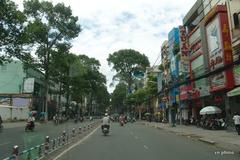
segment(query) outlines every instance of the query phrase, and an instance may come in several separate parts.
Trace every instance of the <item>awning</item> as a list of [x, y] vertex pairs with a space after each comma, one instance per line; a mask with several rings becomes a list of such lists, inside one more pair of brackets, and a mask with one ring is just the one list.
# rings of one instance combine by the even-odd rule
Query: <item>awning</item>
[[228, 92], [227, 95], [229, 97], [231, 97], [240, 95], [240, 87], [238, 87]]

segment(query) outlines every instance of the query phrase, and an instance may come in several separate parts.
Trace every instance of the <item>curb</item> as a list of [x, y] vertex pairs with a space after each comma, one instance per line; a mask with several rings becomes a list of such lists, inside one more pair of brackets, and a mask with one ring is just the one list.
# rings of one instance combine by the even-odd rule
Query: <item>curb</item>
[[209, 144], [214, 145], [216, 144], [216, 142], [209, 139], [201, 138], [198, 139], [198, 140]]

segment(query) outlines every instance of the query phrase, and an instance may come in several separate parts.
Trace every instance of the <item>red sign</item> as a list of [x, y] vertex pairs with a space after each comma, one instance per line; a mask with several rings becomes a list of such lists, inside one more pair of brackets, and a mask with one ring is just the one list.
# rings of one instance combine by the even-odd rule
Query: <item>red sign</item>
[[180, 63], [180, 72], [188, 74], [189, 72], [189, 51], [188, 47], [187, 42], [186, 30], [184, 26], [179, 26], [180, 47], [180, 54], [181, 52], [180, 60], [181, 58]]
[[[220, 10], [219, 11], [217, 6], [215, 10], [218, 13], [214, 14], [210, 14], [214, 17], [212, 17], [210, 22], [207, 22], [206, 27], [206, 34], [207, 38], [208, 48], [209, 63], [210, 71], [213, 71], [226, 65], [227, 64], [232, 63], [232, 55], [230, 34], [228, 22], [228, 18], [226, 10], [222, 9], [226, 6], [219, 6]], [[224, 89], [229, 89], [233, 88], [234, 83], [233, 78], [233, 73], [232, 69], [229, 69], [217, 74], [210, 77], [211, 92], [218, 91]]]
[[190, 94], [190, 93], [192, 90], [192, 86], [190, 85], [184, 85], [180, 86], [180, 100], [185, 100], [189, 98]]

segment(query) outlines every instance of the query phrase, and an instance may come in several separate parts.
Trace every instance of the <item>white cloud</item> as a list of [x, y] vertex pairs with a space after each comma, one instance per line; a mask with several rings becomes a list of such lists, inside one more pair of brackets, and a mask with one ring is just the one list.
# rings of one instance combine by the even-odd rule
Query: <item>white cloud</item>
[[[94, 57], [100, 61], [102, 65], [101, 70], [107, 77], [108, 81], [108, 87], [111, 82], [113, 74], [106, 60], [109, 54], [120, 49], [131, 48], [140, 51], [148, 56], [152, 65], [158, 56], [161, 44], [167, 37], [167, 33], [175, 26], [181, 25], [182, 21], [182, 18], [196, 1], [197, 0], [100, 0], [53, 0], [53, 3], [63, 2], [67, 5], [71, 6], [74, 15], [78, 17], [83, 29], [78, 38], [73, 41], [73, 46], [72, 51], [77, 54], [85, 54], [91, 57]], [[13, 0], [17, 2], [22, 9], [22, 0]], [[110, 93], [114, 88], [109, 88]]]

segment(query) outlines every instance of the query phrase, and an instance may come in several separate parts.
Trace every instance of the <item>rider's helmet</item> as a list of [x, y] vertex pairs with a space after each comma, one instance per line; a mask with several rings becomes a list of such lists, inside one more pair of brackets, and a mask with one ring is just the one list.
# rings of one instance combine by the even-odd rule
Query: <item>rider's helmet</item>
[[105, 116], [108, 116], [108, 113], [105, 113]]

